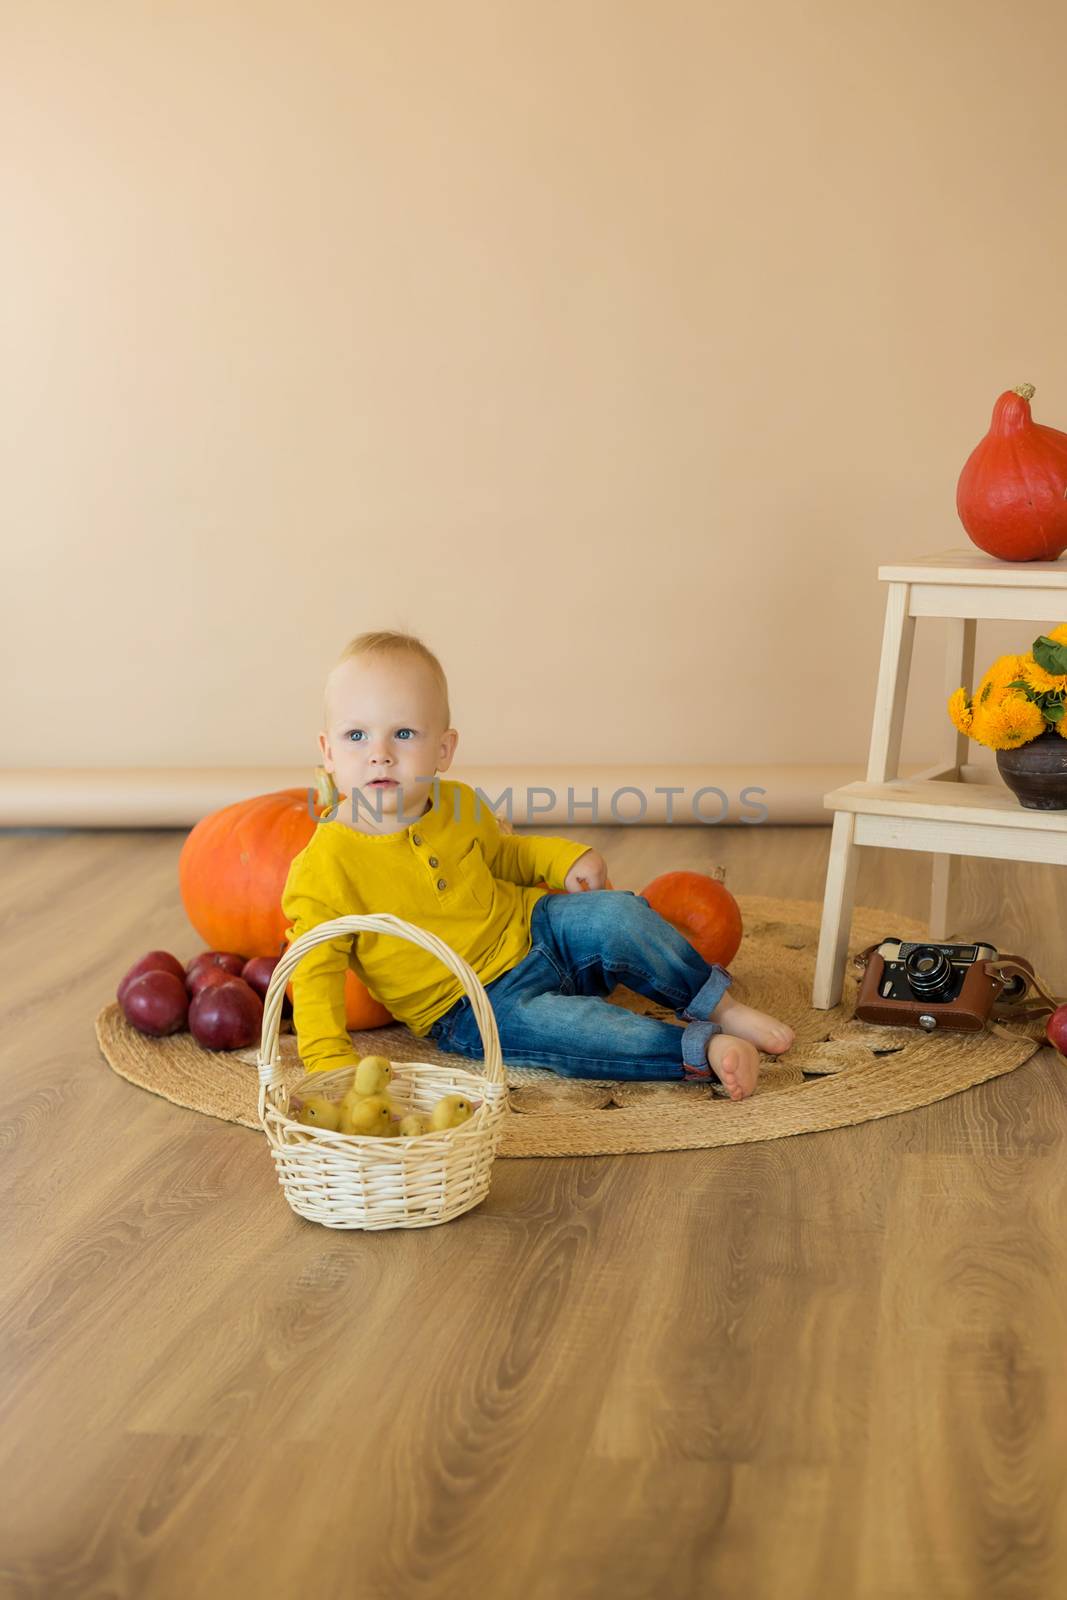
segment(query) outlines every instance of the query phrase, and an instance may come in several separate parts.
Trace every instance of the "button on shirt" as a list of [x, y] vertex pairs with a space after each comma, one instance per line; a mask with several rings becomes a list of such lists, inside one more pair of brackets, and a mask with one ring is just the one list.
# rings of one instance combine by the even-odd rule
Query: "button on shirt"
[[[466, 784], [441, 778], [434, 783], [432, 807], [411, 826], [393, 834], [366, 835], [337, 820], [319, 822], [310, 842], [292, 861], [280, 904], [292, 924], [286, 936], [292, 940], [324, 921], [348, 914], [391, 913], [438, 936], [467, 961], [485, 985], [515, 966], [531, 949], [530, 920], [535, 903], [551, 888], [562, 888], [569, 869], [589, 847], [574, 840], [505, 834], [487, 804]], [[363, 931], [329, 940], [305, 954], [293, 974], [294, 1027], [300, 1056], [308, 1072], [350, 1066], [358, 1059], [345, 1023], [345, 972], [350, 967], [382, 1006], [420, 1038], [467, 990], [434, 953], [396, 935]]]

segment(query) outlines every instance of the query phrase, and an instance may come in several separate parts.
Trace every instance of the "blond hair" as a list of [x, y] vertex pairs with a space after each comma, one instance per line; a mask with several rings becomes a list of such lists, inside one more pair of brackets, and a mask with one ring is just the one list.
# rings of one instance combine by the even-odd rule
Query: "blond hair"
[[384, 656], [397, 655], [420, 660], [429, 669], [441, 696], [446, 728], [451, 725], [451, 717], [447, 678], [438, 657], [417, 637], [407, 632], [387, 630], [374, 630], [362, 633], [350, 640], [334, 663], [331, 674], [347, 660], [362, 656]]

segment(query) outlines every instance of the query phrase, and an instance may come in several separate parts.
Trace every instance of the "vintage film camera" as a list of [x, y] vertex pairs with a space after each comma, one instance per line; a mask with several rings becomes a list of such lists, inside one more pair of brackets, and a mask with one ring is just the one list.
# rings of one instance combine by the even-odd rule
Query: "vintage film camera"
[[[962, 944], [908, 941], [889, 936], [853, 957], [854, 965], [862, 975], [854, 1016], [859, 1020], [882, 1025], [981, 1032], [995, 1019], [1026, 1020], [1047, 1014], [1058, 1004], [1042, 989], [1029, 962], [1023, 956], [1000, 954], [992, 944], [981, 942]], [[1041, 1005], [1024, 1010], [1021, 1005], [1032, 988], [1043, 997]]]

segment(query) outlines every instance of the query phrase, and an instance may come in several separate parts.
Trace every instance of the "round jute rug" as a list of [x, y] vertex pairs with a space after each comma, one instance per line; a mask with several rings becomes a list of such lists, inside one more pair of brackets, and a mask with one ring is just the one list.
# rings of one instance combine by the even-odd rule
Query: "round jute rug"
[[[739, 895], [746, 936], [731, 966], [733, 995], [788, 1022], [796, 1042], [783, 1058], [764, 1056], [759, 1088], [748, 1100], [737, 1103], [715, 1097], [704, 1083], [628, 1083], [567, 1079], [538, 1068], [507, 1065], [511, 1109], [499, 1153], [503, 1157], [618, 1154], [738, 1144], [846, 1126], [924, 1106], [1015, 1069], [1046, 1043], [1042, 1022], [1015, 1023], [1011, 1034], [930, 1034], [908, 1027], [882, 1027], [855, 1021], [856, 979], [848, 965], [841, 1003], [831, 1011], [813, 1010], [811, 1000], [821, 903]], [[110, 1003], [96, 1018], [97, 1037], [104, 1057], [119, 1076], [180, 1106], [259, 1130], [257, 1049], [217, 1053], [200, 1047], [188, 1032], [156, 1040], [130, 1027], [117, 1003]], [[447, 1055], [400, 1024], [351, 1035], [357, 1052], [387, 1054], [393, 1061], [475, 1065], [465, 1058]], [[880, 909], [855, 908], [849, 949], [858, 951], [882, 936], [925, 937], [923, 924]], [[620, 986], [611, 1002], [674, 1021], [674, 1013]], [[284, 1079], [291, 1086], [304, 1075], [290, 1031], [279, 1040]]]

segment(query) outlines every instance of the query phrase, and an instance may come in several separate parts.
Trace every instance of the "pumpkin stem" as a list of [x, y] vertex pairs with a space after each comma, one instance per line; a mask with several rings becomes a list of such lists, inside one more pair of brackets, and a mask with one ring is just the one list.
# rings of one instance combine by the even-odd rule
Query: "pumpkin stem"
[[332, 776], [324, 767], [318, 766], [315, 772], [316, 801], [325, 810], [331, 810], [338, 802], [339, 794]]
[[721, 883], [725, 883], [726, 874], [726, 870], [725, 866], [720, 864], [716, 866], [709, 875], [713, 880]]
[[1025, 383], [1013, 388], [1012, 392], [1027, 401], [1031, 400], [1035, 393], [1035, 386], [1029, 383]]

